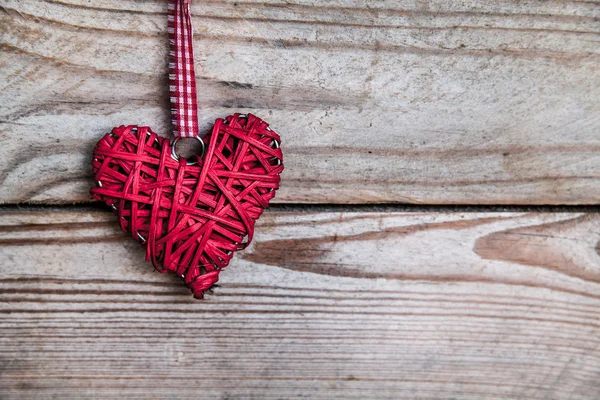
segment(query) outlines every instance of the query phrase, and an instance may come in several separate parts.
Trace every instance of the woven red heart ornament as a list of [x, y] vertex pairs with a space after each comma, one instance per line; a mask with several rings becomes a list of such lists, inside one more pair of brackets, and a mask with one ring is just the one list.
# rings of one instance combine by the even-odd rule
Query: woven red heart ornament
[[122, 126], [114, 129], [100, 140], [94, 149], [92, 167], [97, 186], [91, 189], [92, 197], [110, 206], [119, 217], [121, 228], [146, 248], [146, 260], [152, 262], [156, 270], [163, 272], [171, 271], [182, 277], [197, 298], [202, 298], [205, 291], [217, 282], [220, 270], [228, 265], [234, 252], [244, 248], [252, 241], [255, 222], [266, 208], [278, 188], [283, 167], [279, 136], [261, 119], [252, 115], [235, 114], [224, 119], [217, 119], [211, 133], [203, 139], [208, 144], [203, 158], [196, 156], [187, 160], [176, 157], [168, 140], [158, 136], [147, 127], [133, 126]]

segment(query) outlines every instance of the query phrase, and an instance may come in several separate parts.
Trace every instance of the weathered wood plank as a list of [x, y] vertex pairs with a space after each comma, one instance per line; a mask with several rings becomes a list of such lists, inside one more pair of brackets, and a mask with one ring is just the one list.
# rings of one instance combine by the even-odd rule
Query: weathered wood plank
[[351, 399], [596, 399], [600, 394], [600, 213], [266, 213], [259, 223], [256, 242], [222, 273], [221, 285], [204, 302], [194, 301], [176, 278], [152, 272], [143, 259], [143, 249], [116, 229], [113, 216], [102, 212], [11, 212], [0, 213], [0, 330], [1, 356], [0, 398], [161, 398], [270, 399], [280, 398]]
[[[235, 110], [263, 115], [284, 136], [286, 170], [278, 201], [344, 203], [383, 202], [479, 204], [596, 204], [600, 198], [600, 113], [599, 23], [600, 9], [597, 2], [555, 1], [534, 2], [360, 1], [193, 1], [202, 126]], [[0, 203], [90, 201], [87, 193], [90, 183], [89, 155], [96, 140], [112, 126], [124, 123], [143, 123], [169, 135], [166, 77], [166, 1], [98, 0], [27, 1], [7, 0], [2, 3], [1, 32], [0, 159]]]

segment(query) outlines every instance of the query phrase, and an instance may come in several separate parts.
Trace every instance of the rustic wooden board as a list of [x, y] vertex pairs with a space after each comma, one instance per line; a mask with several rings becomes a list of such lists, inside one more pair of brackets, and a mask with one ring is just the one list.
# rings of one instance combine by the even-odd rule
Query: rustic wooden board
[[[193, 6], [202, 127], [208, 127], [213, 119], [239, 110], [264, 116], [282, 134], [287, 168], [278, 201], [342, 203], [383, 202], [483, 204], [596, 204], [600, 198], [600, 26], [598, 1], [488, 2], [328, 0], [262, 1], [194, 1]], [[89, 201], [90, 172], [89, 159], [94, 142], [112, 126], [127, 123], [147, 124], [168, 136], [169, 130], [166, 85], [166, 1], [100, 0], [23, 1], [5, 0], [1, 4], [0, 105], [0, 203]]]
[[0, 397], [4, 399], [47, 398], [153, 398], [276, 399], [285, 398], [344, 399], [596, 399], [600, 397], [600, 213], [266, 213], [259, 223], [256, 241], [223, 272], [220, 285], [204, 302], [194, 301], [176, 278], [153, 272], [143, 260], [143, 249], [115, 228], [114, 216], [99, 211], [7, 211], [0, 213], [0, 344]]

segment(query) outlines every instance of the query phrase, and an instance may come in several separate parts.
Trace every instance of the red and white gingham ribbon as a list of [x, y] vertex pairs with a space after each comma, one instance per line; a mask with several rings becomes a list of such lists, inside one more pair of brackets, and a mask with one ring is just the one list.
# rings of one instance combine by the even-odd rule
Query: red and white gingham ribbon
[[168, 31], [170, 47], [169, 68], [169, 83], [172, 119], [175, 137], [195, 137], [199, 134], [197, 110], [197, 98], [193, 51], [193, 32], [191, 20], [190, 5], [191, 0], [169, 0], [168, 7]]

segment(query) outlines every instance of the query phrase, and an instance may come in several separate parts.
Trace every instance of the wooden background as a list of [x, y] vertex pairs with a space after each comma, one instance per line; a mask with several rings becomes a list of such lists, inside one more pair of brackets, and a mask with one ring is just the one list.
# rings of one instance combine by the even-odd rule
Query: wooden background
[[166, 0], [1, 0], [0, 15], [0, 237], [0, 399], [90, 398], [338, 399], [600, 399], [600, 29], [600, 1], [293, 0], [192, 1], [201, 124], [206, 130], [214, 119], [239, 111], [262, 115], [282, 137], [286, 168], [275, 206], [258, 222], [256, 240], [222, 273], [219, 285], [203, 302], [195, 301], [175, 277], [156, 273], [143, 260], [143, 249], [120, 232], [110, 211], [89, 203], [91, 149], [104, 132], [123, 123], [147, 124], [167, 137], [170, 133], [166, 84]]

